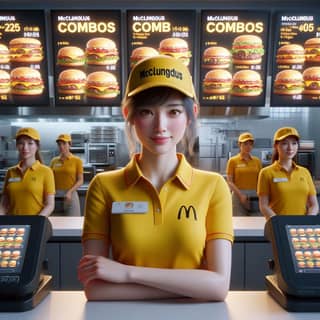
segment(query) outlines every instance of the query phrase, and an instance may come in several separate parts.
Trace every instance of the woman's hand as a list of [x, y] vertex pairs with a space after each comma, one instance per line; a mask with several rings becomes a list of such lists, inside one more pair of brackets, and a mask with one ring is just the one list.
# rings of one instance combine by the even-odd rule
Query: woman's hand
[[92, 280], [98, 279], [103, 280], [109, 282], [120, 283], [124, 283], [128, 282], [129, 278], [128, 274], [129, 266], [116, 262], [110, 259], [106, 258], [102, 256], [90, 255], [86, 255], [81, 258], [78, 269], [78, 277], [81, 282], [85, 285]]
[[248, 210], [250, 209], [250, 202], [248, 196], [245, 194], [241, 193], [240, 200], [241, 204]]

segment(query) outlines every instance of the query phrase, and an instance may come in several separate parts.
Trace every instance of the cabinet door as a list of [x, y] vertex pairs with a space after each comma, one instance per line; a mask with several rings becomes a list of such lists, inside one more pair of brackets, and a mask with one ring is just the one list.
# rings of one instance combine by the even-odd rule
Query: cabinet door
[[233, 244], [232, 253], [232, 263], [231, 278], [230, 289], [233, 290], [243, 290], [244, 288], [244, 243], [235, 243]]
[[273, 273], [272, 272], [269, 267], [268, 261], [273, 258], [272, 252], [272, 248], [271, 243], [267, 242], [245, 243], [245, 266], [246, 264], [245, 273], [245, 290], [265, 290], [265, 275]]
[[79, 281], [77, 277], [77, 269], [80, 259], [82, 255], [82, 247], [81, 243], [60, 243], [61, 257], [61, 290], [79, 290], [83, 289], [82, 285]]
[[49, 275], [52, 275], [53, 279], [53, 289], [56, 290], [60, 289], [60, 274], [59, 269], [60, 271], [59, 263], [60, 265], [60, 260], [59, 258], [60, 254], [59, 249], [60, 247], [58, 243], [47, 243], [46, 247], [45, 258], [45, 262], [47, 269]]

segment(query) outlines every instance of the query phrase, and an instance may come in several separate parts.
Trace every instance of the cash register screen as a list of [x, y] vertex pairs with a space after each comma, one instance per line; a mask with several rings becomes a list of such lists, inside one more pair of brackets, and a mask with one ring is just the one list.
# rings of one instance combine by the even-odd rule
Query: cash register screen
[[23, 267], [24, 260], [28, 244], [29, 237], [30, 231], [30, 225], [0, 225], [0, 274], [7, 273], [20, 273]]
[[286, 225], [286, 231], [289, 241], [291, 254], [293, 259], [295, 272], [298, 273], [320, 273], [320, 225]]

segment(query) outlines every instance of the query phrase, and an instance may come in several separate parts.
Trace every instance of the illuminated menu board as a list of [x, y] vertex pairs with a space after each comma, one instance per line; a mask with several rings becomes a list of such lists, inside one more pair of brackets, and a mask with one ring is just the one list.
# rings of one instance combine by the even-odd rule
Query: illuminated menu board
[[320, 11], [317, 13], [302, 13], [298, 14], [282, 13], [278, 13], [275, 18], [276, 24], [276, 39], [274, 43], [273, 68], [271, 98], [271, 106], [320, 106]]
[[267, 53], [269, 14], [263, 11], [222, 11], [202, 11], [201, 22], [202, 26], [200, 52], [199, 60], [200, 64], [200, 92], [199, 96], [200, 104], [204, 106], [265, 106], [265, 100]]
[[48, 78], [48, 70], [46, 53], [44, 12], [40, 10], [23, 10], [8, 11], [0, 11], [0, 108], [11, 105], [14, 106], [46, 106], [49, 104]]
[[294, 264], [295, 272], [300, 273], [320, 273], [320, 226], [318, 225], [307, 226], [301, 225], [287, 225], [286, 230], [290, 245], [290, 249]]
[[195, 12], [191, 10], [159, 10], [137, 11], [129, 10], [127, 13], [128, 37], [128, 69], [130, 70], [139, 60], [156, 55], [168, 55], [181, 60], [188, 67], [192, 75], [193, 73], [195, 20]]
[[120, 37], [121, 33], [120, 29], [121, 21], [120, 11], [116, 10], [107, 11], [103, 10], [92, 11], [88, 10], [71, 10], [66, 11], [52, 11], [54, 62], [54, 72], [55, 104], [58, 106], [74, 105], [75, 106], [111, 106], [120, 104], [121, 80], [121, 42]]

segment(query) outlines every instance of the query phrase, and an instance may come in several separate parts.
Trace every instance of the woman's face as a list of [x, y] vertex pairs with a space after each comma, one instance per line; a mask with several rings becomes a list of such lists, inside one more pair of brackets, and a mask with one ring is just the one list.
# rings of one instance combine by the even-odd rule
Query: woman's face
[[21, 136], [23, 137], [18, 138], [16, 145], [21, 160], [26, 160], [35, 158], [35, 155], [38, 149], [38, 146], [35, 140], [31, 139], [32, 138]]
[[251, 140], [250, 140], [240, 143], [240, 151], [243, 153], [247, 153], [247, 154], [251, 153], [251, 152], [253, 148], [253, 141]]
[[276, 147], [279, 155], [279, 159], [282, 160], [292, 160], [295, 156], [298, 150], [298, 140], [294, 137], [288, 137], [280, 141], [276, 144]]
[[154, 154], [164, 154], [172, 150], [176, 151], [176, 146], [180, 141], [183, 138], [188, 121], [188, 119], [181, 95], [177, 94], [172, 94], [163, 104], [156, 106], [153, 105], [137, 108], [133, 117], [133, 123], [138, 138], [143, 148]]
[[70, 149], [70, 146], [68, 142], [63, 141], [59, 140], [57, 143], [58, 148], [60, 153], [63, 154], [68, 153]]

